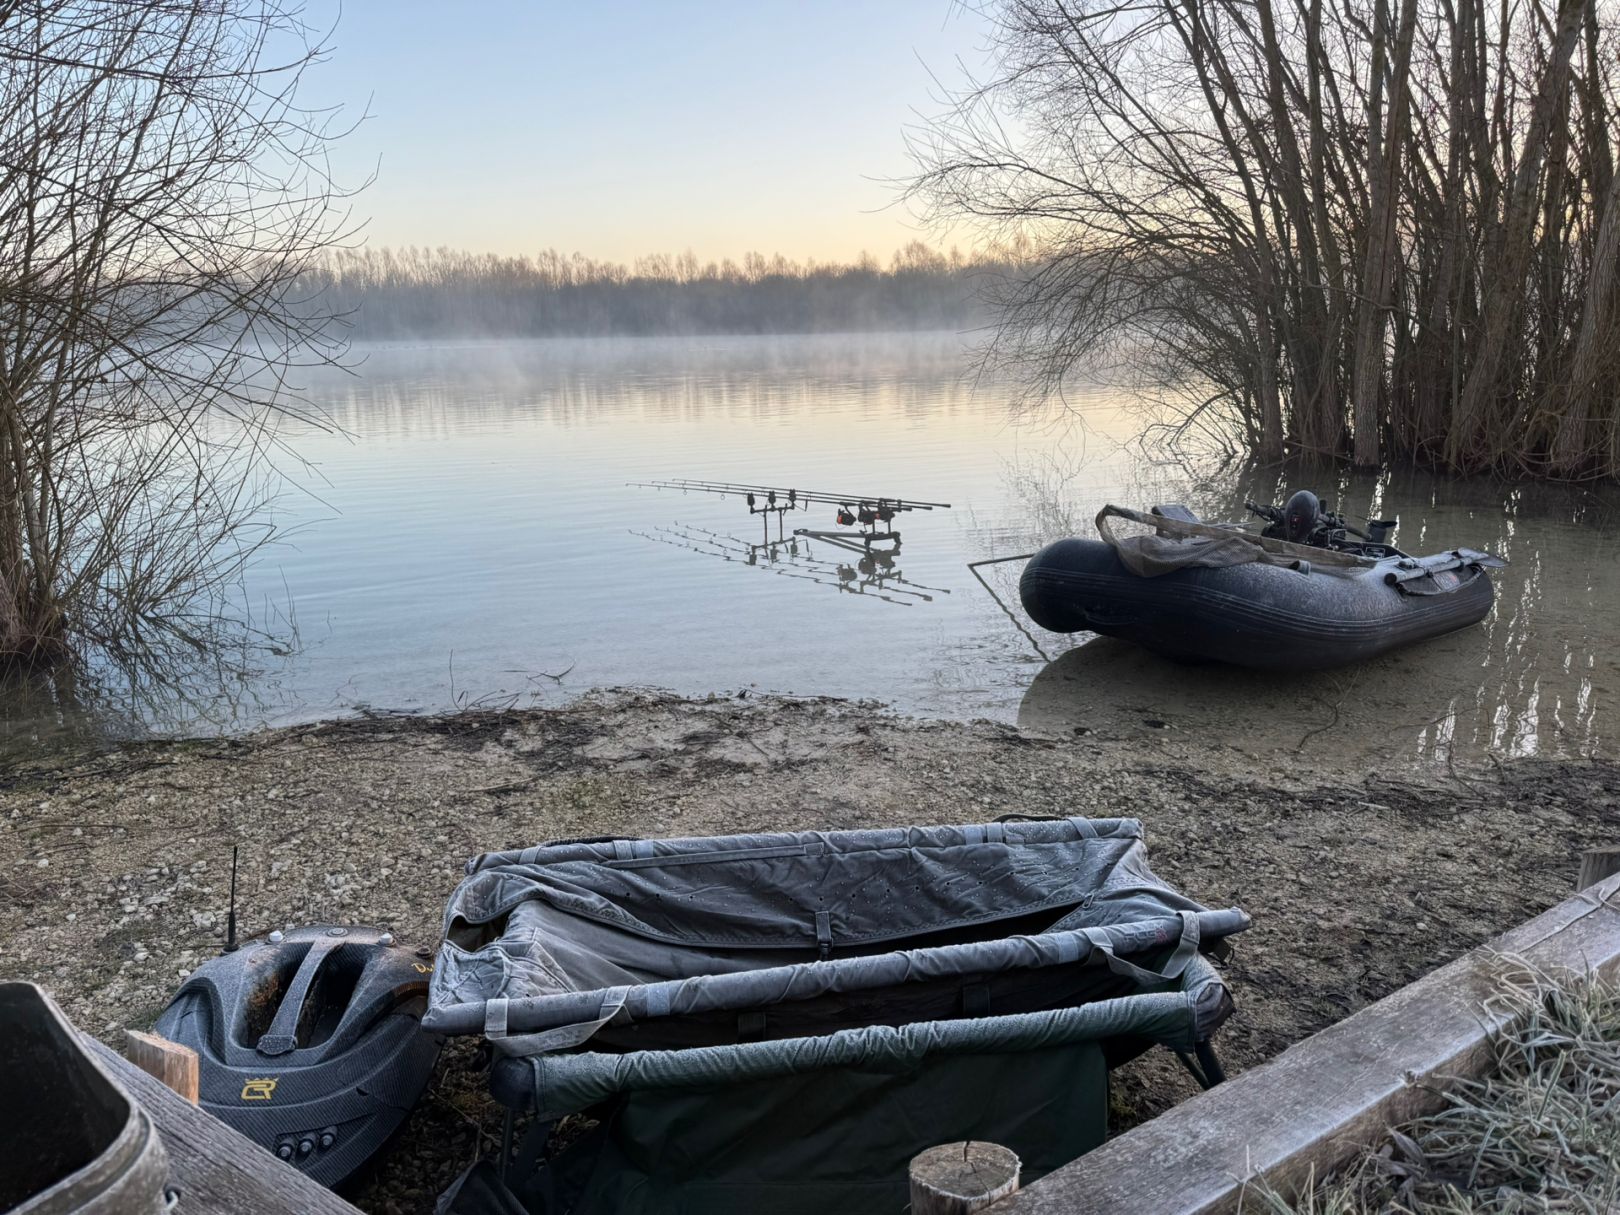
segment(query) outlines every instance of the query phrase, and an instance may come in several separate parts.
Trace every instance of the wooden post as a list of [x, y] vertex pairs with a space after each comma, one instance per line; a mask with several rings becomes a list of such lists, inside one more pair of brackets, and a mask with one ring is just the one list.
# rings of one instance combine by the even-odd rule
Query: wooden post
[[163, 1083], [169, 1088], [194, 1105], [199, 1102], [199, 1058], [195, 1049], [172, 1042], [157, 1035], [126, 1029], [126, 1057], [134, 1064]]
[[936, 1146], [917, 1155], [910, 1164], [911, 1215], [967, 1215], [1019, 1190], [1020, 1161], [1014, 1152], [1004, 1147], [985, 1142], [969, 1141]]
[[1582, 852], [1579, 874], [1576, 887], [1577, 892], [1582, 891], [1608, 877], [1620, 872], [1620, 847], [1606, 847]]

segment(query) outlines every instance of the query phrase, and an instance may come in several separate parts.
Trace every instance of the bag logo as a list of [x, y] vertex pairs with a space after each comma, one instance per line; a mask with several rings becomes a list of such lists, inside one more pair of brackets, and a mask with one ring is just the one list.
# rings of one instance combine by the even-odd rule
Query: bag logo
[[273, 1099], [273, 1095], [278, 1083], [278, 1078], [260, 1078], [247, 1080], [244, 1084], [239, 1098], [244, 1101], [269, 1101]]
[[420, 974], [427, 974], [432, 972], [433, 968], [432, 964], [424, 964], [420, 962], [412, 962], [413, 970]]

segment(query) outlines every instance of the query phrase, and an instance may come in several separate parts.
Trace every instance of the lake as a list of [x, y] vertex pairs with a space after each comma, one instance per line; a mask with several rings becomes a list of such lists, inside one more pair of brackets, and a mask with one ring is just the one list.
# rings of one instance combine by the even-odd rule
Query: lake
[[[1398, 514], [1397, 543], [1419, 553], [1466, 542], [1507, 556], [1495, 611], [1483, 626], [1349, 670], [1291, 677], [1176, 665], [1107, 639], [1043, 635], [1017, 610], [1017, 562], [986, 567], [982, 586], [966, 563], [1025, 552], [1068, 531], [1088, 536], [1100, 505], [1183, 501], [1207, 518], [1238, 518], [1244, 496], [1282, 500], [1284, 476], [1149, 462], [1128, 441], [1144, 421], [1130, 394], [1104, 388], [1071, 391], [1066, 411], [1020, 416], [1010, 386], [975, 376], [965, 341], [952, 334], [450, 343], [360, 348], [357, 375], [322, 374], [310, 389], [335, 426], [285, 435], [306, 466], [283, 465], [292, 482], [275, 507], [283, 537], [249, 571], [243, 601], [284, 654], [256, 652], [242, 674], [226, 663], [83, 701], [57, 686], [13, 688], [2, 703], [12, 750], [58, 734], [217, 733], [302, 721], [367, 708], [422, 712], [468, 705], [559, 704], [597, 687], [655, 687], [693, 695], [746, 691], [878, 699], [908, 714], [1004, 720], [1085, 740], [1190, 737], [1256, 755], [1324, 752], [1410, 764], [1501, 754], [1611, 754], [1620, 681], [1620, 496], [1561, 486], [1517, 487], [1404, 473], [1359, 477], [1331, 469], [1292, 479], [1357, 514]], [[879, 562], [820, 539], [760, 551], [761, 522], [740, 499], [641, 487], [632, 482], [684, 477], [950, 502], [951, 509], [902, 514], [899, 554]], [[836, 529], [829, 506], [790, 514], [787, 528]]]

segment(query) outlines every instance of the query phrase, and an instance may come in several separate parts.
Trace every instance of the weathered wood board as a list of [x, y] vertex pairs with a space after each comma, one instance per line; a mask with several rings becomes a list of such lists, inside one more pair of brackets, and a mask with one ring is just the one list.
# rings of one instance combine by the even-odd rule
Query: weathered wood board
[[1543, 970], [1620, 974], [1620, 880], [1617, 874], [1463, 957], [1286, 1050], [1281, 1055], [1155, 1118], [988, 1208], [995, 1215], [1064, 1215], [1127, 1211], [1144, 1215], [1192, 1215], [1236, 1210], [1246, 1181], [1262, 1177], [1286, 1193], [1333, 1170], [1391, 1126], [1439, 1106], [1434, 1088], [1450, 1077], [1479, 1075], [1491, 1062], [1490, 1036], [1505, 1024], [1502, 1015], [1487, 1006], [1510, 955]]
[[170, 1185], [180, 1192], [177, 1210], [184, 1212], [276, 1213], [287, 1212], [299, 1215], [358, 1215], [358, 1209], [192, 1104], [88, 1034], [81, 1034], [89, 1051], [145, 1109], [158, 1130], [170, 1159]]
[[156, 1078], [191, 1104], [196, 1105], [199, 1099], [200, 1079], [200, 1059], [195, 1050], [150, 1033], [126, 1029], [126, 1057], [143, 1071]]

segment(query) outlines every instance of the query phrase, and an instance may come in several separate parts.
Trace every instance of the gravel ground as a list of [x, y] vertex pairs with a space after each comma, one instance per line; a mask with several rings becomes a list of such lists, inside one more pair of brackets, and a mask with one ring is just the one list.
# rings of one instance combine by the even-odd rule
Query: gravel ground
[[[948, 723], [899, 718], [874, 705], [826, 700], [686, 699], [626, 692], [596, 696], [563, 709], [348, 719], [237, 738], [158, 743], [34, 758], [0, 770], [0, 975], [41, 982], [77, 1023], [117, 1046], [124, 1027], [148, 1027], [182, 977], [221, 944], [231, 843], [241, 845], [240, 920], [246, 933], [325, 919], [385, 924], [407, 943], [436, 943], [439, 914], [469, 855], [561, 837], [602, 834], [674, 835], [983, 820], [1008, 812], [1140, 817], [1156, 871], [1207, 906], [1242, 905], [1255, 920], [1225, 968], [1240, 1009], [1217, 1043], [1230, 1070], [1239, 1072], [1568, 895], [1581, 848], [1615, 843], [1620, 830], [1620, 769], [1607, 764], [1518, 761], [1418, 780], [1308, 766], [1266, 771], [1232, 750], [1203, 752], [1188, 738], [1044, 736], [989, 722]], [[498, 1126], [469, 1044], [456, 1044], [379, 1176], [354, 1196], [368, 1212], [420, 1212]], [[1154, 1054], [1116, 1076], [1115, 1121], [1126, 1126], [1189, 1094], [1192, 1083]]]

